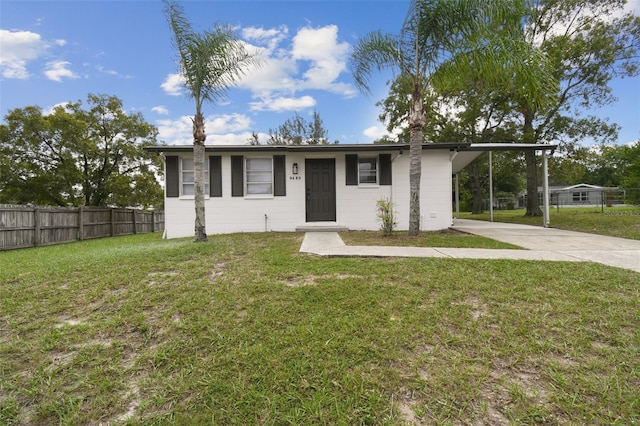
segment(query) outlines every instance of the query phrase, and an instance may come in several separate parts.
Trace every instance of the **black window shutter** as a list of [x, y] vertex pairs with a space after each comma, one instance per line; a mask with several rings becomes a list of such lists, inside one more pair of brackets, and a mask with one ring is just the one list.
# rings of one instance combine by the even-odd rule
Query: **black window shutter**
[[208, 194], [212, 197], [222, 197], [222, 181], [221, 160], [221, 156], [209, 156], [209, 176], [210, 180], [209, 184], [210, 194]]
[[345, 155], [346, 179], [346, 185], [358, 185], [358, 156], [354, 154]]
[[391, 154], [379, 154], [379, 174], [380, 180], [379, 185], [392, 185], [392, 169]]
[[273, 155], [274, 175], [274, 196], [286, 196], [286, 155]]
[[231, 170], [232, 192], [232, 197], [240, 197], [244, 195], [244, 183], [243, 160], [243, 156], [231, 156]]
[[180, 189], [179, 187], [180, 183], [179, 174], [179, 156], [166, 156], [165, 160], [166, 174], [165, 179], [166, 193], [166, 197], [179, 197], [180, 193]]

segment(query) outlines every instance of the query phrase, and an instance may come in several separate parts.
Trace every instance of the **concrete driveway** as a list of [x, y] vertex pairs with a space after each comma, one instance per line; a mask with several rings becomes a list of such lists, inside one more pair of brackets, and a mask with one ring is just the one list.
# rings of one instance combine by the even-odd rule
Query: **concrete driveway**
[[564, 230], [526, 225], [462, 219], [455, 219], [452, 228], [464, 232], [482, 236], [504, 242], [510, 243], [530, 250], [543, 251], [576, 258], [585, 261], [590, 261], [640, 272], [640, 241]]
[[640, 272], [640, 241], [569, 231], [525, 225], [481, 221], [462, 219], [455, 219], [452, 229], [509, 243], [525, 248], [527, 250], [412, 247], [366, 246], [346, 246], [337, 232], [307, 232], [300, 248], [300, 252], [326, 256], [395, 257], [439, 257], [489, 259], [511, 259], [578, 262], [590, 261]]

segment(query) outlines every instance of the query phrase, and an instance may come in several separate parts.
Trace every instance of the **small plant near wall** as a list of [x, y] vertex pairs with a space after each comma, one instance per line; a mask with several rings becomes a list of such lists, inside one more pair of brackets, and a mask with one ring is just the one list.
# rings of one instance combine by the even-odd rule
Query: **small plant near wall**
[[397, 224], [395, 216], [394, 207], [394, 203], [388, 199], [384, 198], [377, 201], [377, 217], [381, 224], [381, 230], [385, 236], [390, 236], [394, 229]]

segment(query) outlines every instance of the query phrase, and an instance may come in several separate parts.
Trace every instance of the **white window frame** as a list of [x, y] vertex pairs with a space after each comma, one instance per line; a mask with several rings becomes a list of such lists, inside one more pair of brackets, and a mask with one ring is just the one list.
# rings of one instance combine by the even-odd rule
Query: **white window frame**
[[[246, 198], [270, 198], [274, 197], [274, 165], [273, 156], [268, 157], [245, 157], [244, 162], [244, 192]], [[264, 166], [268, 162], [270, 168], [253, 168], [252, 162], [264, 162]], [[269, 189], [261, 192], [257, 190], [260, 186], [264, 186]], [[250, 174], [255, 174], [255, 175], [250, 179]], [[255, 177], [261, 177], [261, 179], [255, 179]], [[268, 175], [269, 180], [266, 179]]]
[[573, 202], [585, 202], [589, 199], [587, 191], [577, 191], [573, 192], [572, 197]]
[[[358, 155], [358, 186], [379, 186], [379, 167], [378, 156], [364, 156]], [[375, 168], [373, 177], [375, 182], [369, 182], [363, 181], [362, 177], [362, 173], [367, 173], [371, 176], [372, 174], [370, 169], [368, 170], [361, 168], [361, 163], [373, 164]]]
[[[179, 174], [180, 180], [180, 198], [193, 199], [195, 196], [195, 163], [193, 157], [180, 157], [180, 170]], [[208, 156], [205, 160], [205, 186], [204, 190], [205, 194], [205, 198], [209, 198], [209, 163]], [[185, 181], [185, 173], [193, 173], [193, 181]], [[185, 194], [185, 186], [189, 186], [193, 188], [192, 189], [191, 194]], [[185, 168], [185, 161], [190, 161], [193, 168]]]

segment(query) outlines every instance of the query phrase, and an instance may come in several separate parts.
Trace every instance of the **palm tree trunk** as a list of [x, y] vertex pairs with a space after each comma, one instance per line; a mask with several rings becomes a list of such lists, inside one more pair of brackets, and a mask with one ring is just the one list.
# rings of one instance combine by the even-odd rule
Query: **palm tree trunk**
[[416, 129], [412, 128], [410, 132], [410, 171], [409, 169], [410, 185], [409, 226], [408, 233], [412, 237], [420, 234], [420, 195], [422, 147], [422, 133], [421, 129]]
[[422, 98], [418, 79], [414, 84], [412, 110], [409, 117], [410, 137], [410, 169], [409, 171], [410, 185], [409, 224], [408, 235], [413, 236], [419, 235], [420, 231], [420, 200], [421, 182], [423, 129], [425, 121], [422, 105]]
[[206, 137], [204, 130], [204, 118], [201, 113], [197, 113], [193, 120], [193, 127], [194, 145], [193, 149], [194, 155], [194, 182], [195, 220], [195, 231], [194, 242], [207, 242], [204, 199], [205, 179], [204, 167], [205, 155], [205, 148], [204, 144]]

